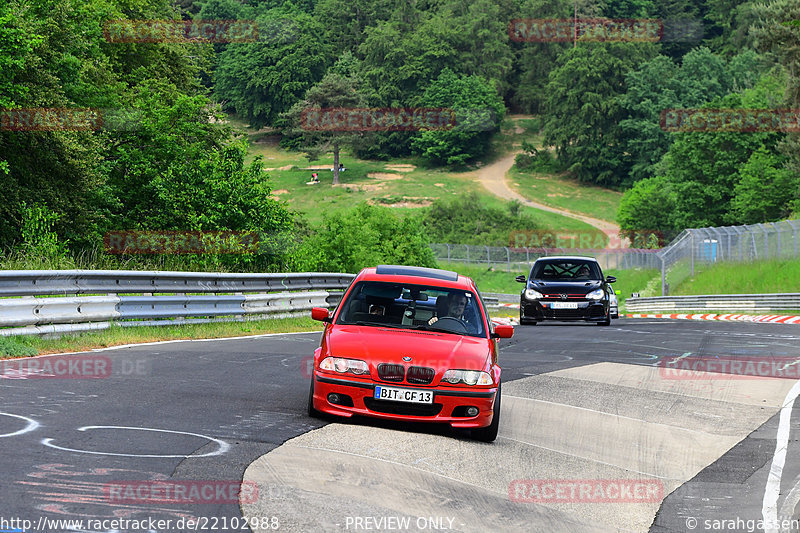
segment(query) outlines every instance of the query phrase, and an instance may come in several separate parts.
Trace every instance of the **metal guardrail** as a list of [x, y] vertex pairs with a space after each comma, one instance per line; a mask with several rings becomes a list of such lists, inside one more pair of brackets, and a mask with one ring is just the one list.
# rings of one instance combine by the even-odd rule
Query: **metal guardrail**
[[279, 273], [275, 274], [148, 271], [98, 270], [31, 270], [19, 271], [0, 271], [0, 297], [81, 294], [167, 293], [268, 292], [294, 290], [310, 290], [346, 287], [353, 278], [353, 274], [331, 273]]
[[[312, 307], [335, 307], [355, 275], [338, 273], [240, 274], [189, 272], [91, 271], [65, 270], [61, 271], [0, 271], [0, 315], [0, 336], [51, 333], [68, 333], [109, 328], [112, 323], [124, 326], [168, 325], [222, 321], [238, 321], [269, 317], [278, 318], [307, 313]], [[102, 294], [98, 296], [70, 296], [74, 294]]]
[[800, 310], [800, 293], [786, 293], [784, 294], [748, 294], [726, 295], [696, 295], [628, 298], [625, 303], [627, 312], [647, 312], [679, 310], [684, 311], [715, 310], [754, 312], [781, 310]]

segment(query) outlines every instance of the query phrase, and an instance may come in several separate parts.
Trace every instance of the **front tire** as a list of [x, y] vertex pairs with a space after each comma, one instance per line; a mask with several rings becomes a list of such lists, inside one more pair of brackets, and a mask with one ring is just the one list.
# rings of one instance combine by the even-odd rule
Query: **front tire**
[[610, 326], [611, 322], [611, 318], [609, 317], [605, 320], [597, 323], [598, 326]]
[[322, 413], [314, 408], [313, 402], [314, 390], [314, 381], [315, 379], [313, 373], [311, 377], [311, 382], [308, 401], [308, 416], [312, 418], [322, 418]]
[[489, 426], [482, 428], [472, 430], [472, 435], [473, 439], [484, 442], [493, 442], [496, 438], [498, 434], [500, 419], [501, 397], [501, 384], [498, 384], [493, 409], [493, 419]]
[[520, 317], [519, 321], [520, 325], [535, 325], [538, 323], [534, 320], [532, 320], [525, 318], [524, 319], [524, 315], [522, 311], [520, 311]]

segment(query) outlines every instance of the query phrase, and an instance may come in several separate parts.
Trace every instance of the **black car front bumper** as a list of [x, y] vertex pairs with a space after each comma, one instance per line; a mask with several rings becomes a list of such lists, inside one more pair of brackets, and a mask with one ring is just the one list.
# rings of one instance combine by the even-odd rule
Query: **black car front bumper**
[[520, 306], [521, 312], [520, 320], [542, 321], [546, 320], [603, 322], [609, 319], [609, 305], [607, 300], [584, 300], [568, 303], [577, 305], [572, 309], [564, 309], [558, 308], [561, 302], [554, 300], [528, 300], [522, 297]]

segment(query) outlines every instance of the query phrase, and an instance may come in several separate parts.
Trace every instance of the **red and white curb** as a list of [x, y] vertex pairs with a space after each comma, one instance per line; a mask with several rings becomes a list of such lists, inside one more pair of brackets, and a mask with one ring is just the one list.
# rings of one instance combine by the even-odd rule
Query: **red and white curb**
[[491, 320], [493, 324], [498, 325], [519, 325], [518, 320], [512, 317], [492, 317]]
[[796, 315], [756, 315], [734, 314], [696, 314], [624, 314], [620, 316], [631, 318], [657, 318], [676, 319], [699, 320], [724, 321], [740, 321], [764, 323], [795, 324], [800, 325], [800, 316]]

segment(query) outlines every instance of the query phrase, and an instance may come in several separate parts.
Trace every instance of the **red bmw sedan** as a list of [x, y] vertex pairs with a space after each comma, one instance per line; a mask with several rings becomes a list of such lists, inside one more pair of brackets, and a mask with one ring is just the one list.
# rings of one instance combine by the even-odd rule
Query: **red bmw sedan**
[[453, 427], [471, 429], [474, 438], [488, 442], [496, 439], [500, 421], [501, 371], [497, 361], [497, 338], [510, 338], [513, 334], [513, 326], [492, 325], [475, 284], [471, 279], [450, 271], [418, 267], [382, 265], [361, 271], [346, 291], [340, 304], [332, 315], [325, 308], [313, 308], [311, 317], [326, 323], [320, 347], [315, 352], [308, 406], [309, 416], [317, 416], [321, 413], [346, 417], [357, 415], [397, 420], [448, 423]]

